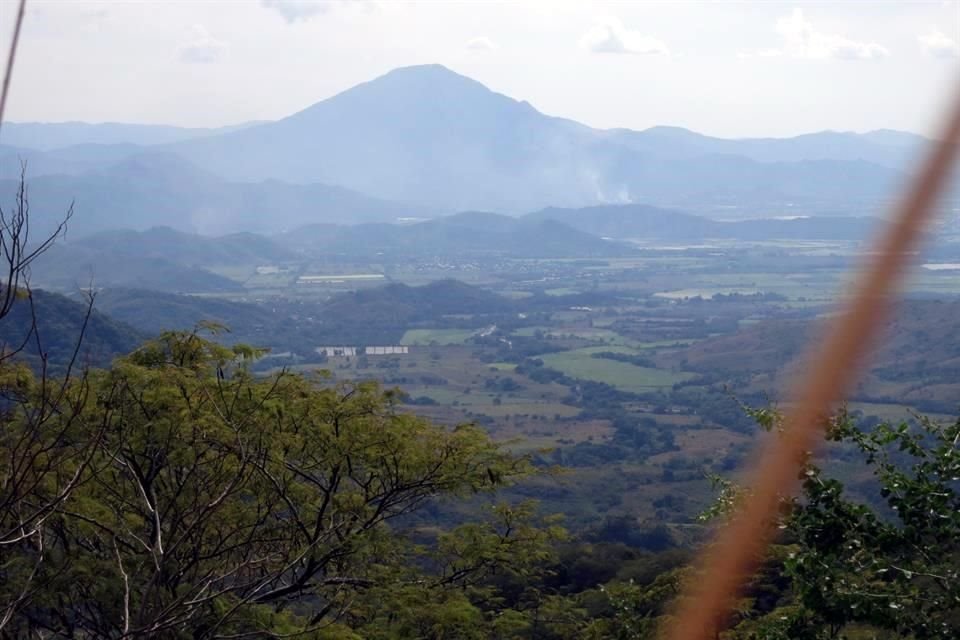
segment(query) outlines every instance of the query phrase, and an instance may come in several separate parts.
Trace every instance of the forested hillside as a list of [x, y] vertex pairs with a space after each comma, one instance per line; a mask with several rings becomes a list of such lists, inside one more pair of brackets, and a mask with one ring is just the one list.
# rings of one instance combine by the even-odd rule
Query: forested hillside
[[25, 298], [18, 300], [12, 307], [9, 314], [0, 324], [0, 353], [20, 350], [20, 356], [35, 367], [40, 366], [41, 354], [52, 371], [61, 372], [74, 359], [78, 367], [88, 366], [105, 367], [116, 357], [130, 352], [148, 335], [101, 312], [98, 306], [91, 310], [86, 302], [39, 290], [31, 292], [31, 299]]
[[[866, 373], [853, 396], [853, 400], [881, 402], [908, 402], [926, 411], [950, 413], [960, 404], [960, 392], [955, 384], [960, 370], [960, 351], [953, 338], [960, 330], [960, 303], [953, 301], [911, 299], [900, 304], [885, 329], [884, 339], [869, 361]], [[668, 357], [681, 359], [687, 368], [707, 373], [718, 379], [742, 380], [732, 388], [749, 393], [763, 391], [774, 394], [782, 390], [790, 375], [803, 363], [799, 360], [805, 346], [823, 324], [815, 321], [778, 321], [760, 323], [727, 336], [719, 336], [698, 343]]]

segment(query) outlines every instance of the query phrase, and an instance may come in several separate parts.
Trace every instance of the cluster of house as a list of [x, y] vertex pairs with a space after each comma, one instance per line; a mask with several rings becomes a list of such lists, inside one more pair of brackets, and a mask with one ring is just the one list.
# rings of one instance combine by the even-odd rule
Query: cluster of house
[[364, 347], [344, 346], [325, 346], [314, 349], [319, 354], [328, 357], [337, 357], [367, 355], [392, 355], [409, 354], [409, 346], [368, 346]]

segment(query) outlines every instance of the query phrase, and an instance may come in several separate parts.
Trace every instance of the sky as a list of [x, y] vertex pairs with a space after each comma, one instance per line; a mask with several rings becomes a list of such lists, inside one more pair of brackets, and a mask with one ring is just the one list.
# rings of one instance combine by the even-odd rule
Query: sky
[[[437, 62], [516, 99], [525, 100], [544, 113], [570, 118], [598, 128], [678, 126], [721, 137], [786, 136], [821, 130], [865, 131], [886, 128], [928, 134], [936, 129], [937, 117], [960, 78], [960, 0], [877, 2], [847, 0], [842, 2], [601, 2], [586, 0], [495, 0], [404, 2], [397, 0], [200, 0], [159, 2], [59, 0], [29, 0], [7, 112], [9, 121], [111, 121], [207, 127], [281, 118], [399, 66]], [[17, 0], [0, 0], [0, 60], [8, 49]]]

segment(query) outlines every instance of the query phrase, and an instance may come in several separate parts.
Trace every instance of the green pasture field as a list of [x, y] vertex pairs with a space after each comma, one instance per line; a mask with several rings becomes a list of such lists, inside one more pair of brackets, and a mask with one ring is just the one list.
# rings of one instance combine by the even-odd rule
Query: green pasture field
[[874, 415], [882, 420], [894, 422], [907, 421], [914, 419], [915, 415], [922, 415], [938, 422], [951, 423], [956, 421], [957, 415], [943, 414], [919, 411], [907, 405], [888, 403], [851, 402], [847, 404], [848, 411], [859, 410], [866, 416]]
[[443, 346], [464, 344], [470, 337], [474, 335], [475, 331], [467, 329], [412, 329], [405, 332], [400, 342], [401, 345], [412, 346], [427, 346], [434, 344]]
[[665, 348], [688, 346], [702, 339], [675, 339], [673, 340], [665, 340], [642, 342], [633, 342], [629, 345], [634, 349], [641, 350]]
[[533, 336], [538, 330], [544, 334], [558, 338], [577, 338], [594, 341], [598, 341], [617, 346], [636, 347], [638, 343], [609, 329], [596, 327], [565, 327], [553, 328], [545, 326], [537, 326], [533, 327], [523, 327], [512, 331], [513, 335], [520, 336]]
[[625, 391], [637, 393], [648, 392], [653, 389], [668, 387], [676, 383], [691, 379], [695, 374], [635, 366], [629, 363], [600, 358], [593, 358], [592, 354], [605, 351], [624, 353], [636, 353], [631, 348], [615, 347], [592, 347], [557, 353], [546, 354], [540, 357], [546, 366], [563, 372], [571, 377], [605, 383]]
[[750, 295], [762, 292], [755, 288], [731, 287], [705, 287], [703, 288], [688, 288], [654, 293], [655, 297], [678, 300], [683, 299], [700, 297], [705, 299], [709, 299], [716, 295], [724, 295], [737, 294]]

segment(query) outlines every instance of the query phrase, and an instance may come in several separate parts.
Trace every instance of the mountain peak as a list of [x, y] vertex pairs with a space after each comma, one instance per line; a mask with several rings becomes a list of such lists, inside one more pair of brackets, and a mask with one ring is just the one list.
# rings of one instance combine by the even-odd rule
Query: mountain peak
[[[237, 132], [183, 143], [173, 147], [192, 161], [232, 181], [274, 179], [303, 183], [318, 182], [340, 186], [384, 199], [424, 205], [442, 212], [473, 210], [518, 213], [551, 205], [572, 206], [636, 200], [674, 207], [754, 206], [786, 202], [823, 202], [825, 192], [874, 201], [893, 177], [893, 169], [863, 167], [863, 160], [899, 167], [901, 152], [836, 136], [789, 139], [728, 140], [706, 136], [680, 127], [656, 127], [640, 132], [621, 129], [599, 130], [541, 113], [529, 104], [491, 90], [479, 82], [437, 63], [398, 68], [326, 99], [284, 119]], [[851, 178], [829, 163], [812, 167], [808, 162], [830, 159], [852, 163], [846, 168], [870, 179], [857, 179], [859, 192], [848, 186]]]
[[[424, 64], [396, 68], [372, 80], [357, 86], [355, 89], [368, 88], [379, 88], [383, 91], [396, 92], [415, 92], [426, 91], [432, 94], [461, 94], [474, 98], [484, 95], [495, 96], [520, 104], [514, 99], [497, 94], [480, 82], [440, 64]], [[347, 95], [355, 90], [347, 90]]]
[[454, 71], [443, 65], [438, 63], [427, 63], [429, 64], [412, 65], [395, 68], [389, 71], [381, 77], [390, 76], [401, 76], [408, 75], [442, 77], [454, 77], [475, 82], [475, 81]]
[[[495, 92], [479, 82], [439, 64], [426, 64], [395, 68], [382, 75], [312, 105], [284, 120], [295, 121], [302, 118], [329, 117], [340, 123], [360, 113], [367, 114], [375, 127], [398, 118], [416, 118], [426, 114], [429, 121], [436, 123], [436, 112], [445, 110], [451, 113], [461, 113], [464, 109], [473, 112], [499, 108], [516, 110], [525, 113], [536, 112], [531, 106]], [[278, 123], [283, 127], [284, 119]]]

